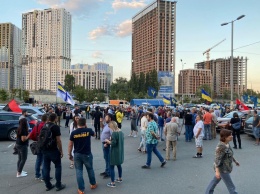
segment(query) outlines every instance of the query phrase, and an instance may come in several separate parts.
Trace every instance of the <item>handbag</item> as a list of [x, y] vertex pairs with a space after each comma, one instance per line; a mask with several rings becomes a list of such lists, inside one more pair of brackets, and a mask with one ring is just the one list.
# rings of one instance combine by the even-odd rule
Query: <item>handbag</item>
[[233, 124], [232, 123], [232, 128], [236, 130], [239, 130], [241, 127], [241, 119], [240, 121]]
[[33, 141], [30, 145], [30, 148], [33, 155], [37, 155], [41, 152], [40, 151], [38, 147], [36, 140], [34, 143]]

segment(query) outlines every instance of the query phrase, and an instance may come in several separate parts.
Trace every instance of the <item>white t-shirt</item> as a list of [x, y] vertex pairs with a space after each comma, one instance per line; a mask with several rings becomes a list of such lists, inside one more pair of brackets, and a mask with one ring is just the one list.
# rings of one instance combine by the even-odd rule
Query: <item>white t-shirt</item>
[[144, 115], [141, 119], [141, 130], [146, 130], [148, 125], [148, 121], [146, 117]]
[[197, 135], [197, 131], [198, 132], [200, 128], [202, 128], [201, 133], [200, 131], [199, 137], [204, 137], [204, 126], [203, 121], [199, 120], [201, 121], [198, 121], [194, 127], [193, 132], [195, 137]]

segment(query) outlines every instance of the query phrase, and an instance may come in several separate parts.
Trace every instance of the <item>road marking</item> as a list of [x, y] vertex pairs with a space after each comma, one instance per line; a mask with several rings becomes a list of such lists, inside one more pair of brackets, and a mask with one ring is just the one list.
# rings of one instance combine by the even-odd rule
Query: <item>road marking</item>
[[15, 143], [13, 143], [9, 145], [8, 148], [12, 147], [14, 144]]

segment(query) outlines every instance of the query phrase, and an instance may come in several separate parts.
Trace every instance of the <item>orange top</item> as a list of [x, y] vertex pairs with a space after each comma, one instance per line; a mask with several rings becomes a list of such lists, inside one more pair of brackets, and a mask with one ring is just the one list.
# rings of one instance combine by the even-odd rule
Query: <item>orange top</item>
[[208, 112], [206, 112], [203, 116], [204, 124], [211, 124], [212, 120], [212, 114]]

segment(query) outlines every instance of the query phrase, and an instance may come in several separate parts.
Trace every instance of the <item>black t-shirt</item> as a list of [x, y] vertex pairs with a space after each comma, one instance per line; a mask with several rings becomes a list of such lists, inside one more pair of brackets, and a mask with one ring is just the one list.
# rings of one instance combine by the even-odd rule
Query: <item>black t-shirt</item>
[[78, 128], [72, 132], [70, 136], [70, 140], [74, 142], [74, 153], [86, 154], [87, 155], [91, 154], [91, 136], [95, 135], [94, 134], [94, 131], [90, 128]]
[[96, 111], [93, 115], [94, 123], [99, 123], [101, 118], [103, 117], [102, 113], [100, 111]]
[[17, 132], [17, 137], [16, 144], [19, 145], [28, 145], [29, 144], [29, 140], [24, 141], [24, 143], [21, 139], [21, 136], [27, 136], [28, 134], [28, 130], [26, 128], [22, 128], [21, 131], [21, 132], [19, 135]]
[[60, 127], [57, 125], [53, 123], [47, 123], [53, 126], [51, 126], [52, 138], [54, 142], [55, 142], [52, 147], [52, 148], [47, 149], [49, 150], [53, 150], [58, 149], [57, 147], [57, 143], [56, 138], [57, 136], [61, 136]]
[[260, 118], [257, 114], [257, 116], [254, 116], [253, 121], [253, 127], [256, 127], [258, 124], [260, 120]]
[[231, 118], [230, 123], [233, 124], [238, 122], [242, 120], [241, 119], [236, 117], [237, 118]]
[[192, 121], [193, 117], [192, 119], [192, 114], [186, 114], [185, 117], [185, 125], [192, 125]]

